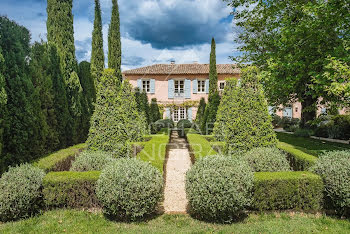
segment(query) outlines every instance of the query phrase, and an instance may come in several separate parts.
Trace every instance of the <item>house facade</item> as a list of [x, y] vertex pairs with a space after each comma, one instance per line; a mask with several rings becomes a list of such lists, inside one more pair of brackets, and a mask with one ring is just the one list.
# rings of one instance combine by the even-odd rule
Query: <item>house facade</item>
[[[149, 100], [156, 98], [159, 105], [164, 106], [163, 118], [167, 118], [177, 122], [181, 119], [195, 120], [199, 102], [202, 97], [208, 102], [209, 84], [209, 64], [200, 64], [196, 63], [190, 64], [176, 64], [173, 62], [170, 64], [157, 64], [125, 71], [123, 73], [123, 77], [128, 80], [134, 88], [138, 88], [146, 92]], [[226, 79], [231, 78], [240, 78], [240, 70], [235, 64], [217, 64], [218, 82], [217, 84], [219, 92], [224, 90]], [[301, 103], [297, 102], [285, 107], [281, 106], [277, 108], [269, 106], [270, 114], [275, 113], [281, 117], [301, 118]], [[325, 108], [319, 107], [318, 114], [325, 112]]]

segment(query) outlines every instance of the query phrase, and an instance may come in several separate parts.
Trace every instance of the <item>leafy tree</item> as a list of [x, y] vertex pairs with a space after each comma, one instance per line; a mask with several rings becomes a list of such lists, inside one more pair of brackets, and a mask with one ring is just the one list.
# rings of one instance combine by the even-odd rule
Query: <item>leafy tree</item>
[[100, 2], [99, 0], [95, 0], [95, 14], [94, 27], [92, 35], [92, 41], [91, 62], [91, 71], [92, 75], [94, 78], [94, 80], [97, 80], [97, 76], [101, 76], [104, 69], [104, 60], [103, 41], [102, 24], [101, 13]]
[[158, 104], [157, 105], [157, 100], [156, 98], [152, 98], [150, 106], [150, 122], [153, 123], [160, 119], [161, 119], [161, 117]]
[[108, 39], [108, 67], [115, 70], [116, 74], [116, 75], [120, 81], [122, 81], [121, 64], [121, 50], [120, 29], [120, 20], [119, 13], [118, 0], [112, 0], [112, 5], [113, 3], [112, 9], [111, 22], [109, 26]]
[[7, 139], [4, 143], [1, 160], [3, 171], [9, 165], [14, 165], [20, 163], [29, 161], [40, 156], [45, 152], [43, 143], [46, 139], [45, 132], [47, 132], [45, 120], [44, 116], [41, 110], [41, 105], [38, 92], [35, 90], [29, 74], [28, 58], [30, 51], [30, 35], [27, 29], [4, 17], [0, 17], [0, 45], [4, 59], [2, 70], [5, 81], [5, 90], [7, 94], [7, 108], [8, 114], [5, 119], [6, 127], [4, 133], [4, 139]]
[[[239, 62], [252, 62], [262, 69], [262, 80], [270, 103], [275, 105], [284, 104], [295, 101], [300, 101], [302, 105], [302, 121], [304, 125], [310, 120], [314, 119], [316, 115], [316, 108], [321, 96], [323, 104], [332, 101], [342, 104], [349, 101], [329, 91], [329, 87], [346, 86], [349, 82], [349, 78], [341, 78], [336, 71], [343, 64], [349, 65], [349, 55], [350, 22], [350, 16], [349, 12], [350, 2], [346, 0], [316, 1], [299, 1], [289, 0], [283, 1], [271, 0], [267, 1], [259, 0], [228, 0], [231, 6], [236, 9], [233, 13], [236, 20], [236, 25], [241, 28], [241, 32], [237, 40], [244, 55], [234, 58]], [[339, 61], [336, 66], [334, 61]]]
[[209, 96], [211, 96], [218, 91], [218, 77], [216, 63], [216, 45], [215, 40], [216, 39], [212, 38], [211, 46], [210, 61], [209, 80]]
[[65, 84], [69, 111], [71, 116], [70, 121], [68, 124], [72, 131], [68, 140], [68, 144], [74, 144], [79, 142], [82, 140], [78, 131], [81, 127], [81, 116], [83, 113], [82, 109], [84, 104], [82, 103], [83, 99], [81, 94], [82, 90], [77, 72], [78, 72], [78, 67], [75, 54], [73, 20], [72, 9], [72, 0], [48, 0], [47, 5], [47, 11], [48, 15], [47, 22], [47, 33], [48, 41], [57, 47], [57, 50], [60, 57], [60, 64], [61, 72], [63, 76]]
[[199, 104], [198, 108], [195, 122], [198, 124], [200, 124], [202, 122], [202, 118], [203, 118], [206, 106], [205, 98], [201, 98]]
[[59, 134], [57, 130], [58, 124], [56, 116], [56, 112], [54, 106], [54, 94], [51, 76], [49, 72], [50, 64], [50, 59], [46, 43], [41, 42], [41, 43], [35, 42], [31, 49], [31, 64], [30, 62], [31, 79], [35, 89], [39, 96], [41, 104], [41, 109], [43, 113], [47, 126], [45, 134], [46, 135], [45, 150], [46, 152], [50, 152], [56, 150], [59, 144]]
[[[3, 67], [4, 59], [2, 55], [2, 51], [0, 46], [0, 157], [2, 153], [3, 143], [3, 135], [5, 124], [6, 107], [7, 101], [7, 95], [5, 89], [5, 80], [3, 74]], [[1, 165], [0, 166], [0, 172], [1, 170]]]
[[276, 145], [277, 141], [271, 122], [271, 117], [268, 112], [267, 103], [263, 90], [259, 82], [258, 75], [258, 68], [250, 66], [243, 69], [241, 75], [241, 83], [239, 86], [236, 79], [228, 80], [222, 96], [222, 100], [220, 104], [214, 128], [214, 135], [217, 140], [226, 142], [225, 143], [224, 151], [229, 154], [238, 153], [242, 151], [246, 151], [256, 147], [263, 147]]
[[48, 44], [49, 63], [48, 72], [51, 78], [52, 82], [53, 97], [54, 101], [53, 101], [56, 117], [58, 123], [57, 130], [59, 137], [59, 148], [64, 148], [69, 145], [69, 141], [71, 133], [71, 129], [69, 124], [71, 121], [71, 116], [69, 112], [67, 96], [64, 82], [62, 74], [60, 68], [60, 59], [57, 50], [56, 46]]
[[89, 136], [87, 141], [89, 149], [96, 151], [98, 150], [110, 152], [117, 157], [123, 157], [128, 156], [129, 143], [135, 141], [140, 141], [146, 132], [146, 126], [145, 119], [142, 117], [137, 109], [137, 105], [131, 85], [126, 80], [120, 86], [120, 81], [113, 69], [106, 69], [101, 77], [100, 81], [97, 86], [98, 91], [95, 110], [91, 122], [91, 127], [89, 132]]

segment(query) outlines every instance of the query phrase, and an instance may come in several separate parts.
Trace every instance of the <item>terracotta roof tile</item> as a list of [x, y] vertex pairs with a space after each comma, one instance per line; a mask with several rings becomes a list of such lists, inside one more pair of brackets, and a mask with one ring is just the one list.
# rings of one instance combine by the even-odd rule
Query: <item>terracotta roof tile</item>
[[[124, 75], [133, 74], [141, 75], [146, 74], [167, 74], [165, 75], [174, 74], [209, 74], [209, 64], [156, 64], [154, 65], [149, 66], [128, 70], [123, 72]], [[236, 74], [240, 73], [240, 70], [236, 65], [232, 64], [217, 64], [217, 73], [220, 74]]]

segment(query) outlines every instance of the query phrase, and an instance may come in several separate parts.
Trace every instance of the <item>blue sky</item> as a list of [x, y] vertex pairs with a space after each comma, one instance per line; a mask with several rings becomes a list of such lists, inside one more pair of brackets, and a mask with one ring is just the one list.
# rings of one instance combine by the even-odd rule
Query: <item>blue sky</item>
[[[215, 37], [217, 44], [217, 63], [231, 63], [229, 56], [237, 54], [237, 45], [233, 42], [235, 37], [233, 19], [229, 12], [233, 10], [220, 0], [119, 0], [121, 23], [122, 51], [122, 70], [159, 63], [169, 63], [170, 59], [175, 59], [177, 63], [191, 63], [195, 61], [202, 63], [209, 63], [210, 43], [211, 37]], [[46, 0], [0, 0], [0, 15], [5, 15], [31, 30], [32, 41], [46, 40]], [[94, 16], [94, 0], [73, 0], [73, 6], [75, 39], [77, 60], [85, 60], [89, 61], [91, 52], [91, 38]], [[104, 49], [107, 53], [107, 34], [111, 11], [111, 0], [100, 0], [102, 10], [104, 42]]]

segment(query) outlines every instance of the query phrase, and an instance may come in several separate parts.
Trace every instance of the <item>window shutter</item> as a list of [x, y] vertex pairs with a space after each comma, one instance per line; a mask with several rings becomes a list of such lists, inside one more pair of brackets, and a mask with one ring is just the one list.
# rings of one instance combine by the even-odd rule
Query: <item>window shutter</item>
[[196, 94], [198, 91], [198, 80], [196, 79], [194, 80], [193, 81], [193, 94]]
[[174, 98], [174, 80], [170, 79], [172, 80], [168, 80], [168, 98]]
[[141, 92], [142, 90], [142, 81], [143, 80], [139, 79], [137, 81], [137, 86], [140, 90]]
[[208, 95], [209, 92], [209, 79], [206, 79], [205, 82], [205, 90]]
[[192, 107], [189, 107], [187, 111], [187, 115], [188, 121], [189, 119], [192, 123]]
[[150, 82], [150, 93], [153, 94], [155, 93], [155, 79], [151, 79]]
[[171, 119], [171, 115], [170, 108], [165, 108], [166, 115], [166, 119]]
[[185, 88], [184, 86], [185, 92], [185, 97], [186, 99], [190, 99], [191, 97], [191, 81], [187, 79], [186, 79], [184, 84]]

